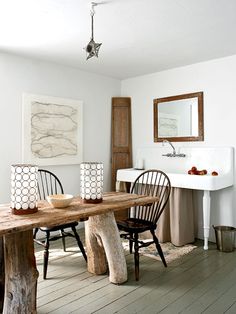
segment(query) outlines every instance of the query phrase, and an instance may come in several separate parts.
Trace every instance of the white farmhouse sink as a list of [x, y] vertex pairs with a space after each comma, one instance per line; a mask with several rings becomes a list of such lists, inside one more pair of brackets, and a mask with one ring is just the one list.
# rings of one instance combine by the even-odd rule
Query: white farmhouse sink
[[[140, 148], [137, 153], [137, 158], [143, 160], [145, 165], [145, 169], [158, 169], [164, 171], [169, 176], [172, 187], [200, 190], [204, 190], [203, 203], [203, 217], [204, 239], [204, 249], [208, 250], [208, 243], [210, 224], [210, 191], [219, 190], [233, 185], [234, 180], [233, 171], [233, 166], [234, 152], [232, 147], [194, 148], [182, 147], [180, 152], [187, 155], [183, 158], [162, 156], [168, 152], [170, 152], [170, 148]], [[138, 175], [142, 173], [145, 170], [139, 170], [131, 168], [133, 169], [119, 169], [117, 172], [117, 181], [134, 182]], [[194, 166], [201, 170], [206, 169], [209, 174], [205, 175], [189, 175], [188, 171], [193, 166]], [[217, 171], [219, 175], [215, 176], [210, 175], [212, 171]]]
[[169, 176], [173, 187], [186, 188], [200, 190], [204, 190], [213, 191], [228, 187], [229, 186], [233, 185], [233, 175], [228, 173], [229, 174], [221, 174], [217, 176], [207, 175], [190, 175], [186, 174], [168, 173]]
[[[215, 191], [233, 185], [233, 173], [220, 174], [217, 176], [213, 176], [208, 174], [206, 175], [192, 175], [181, 173], [170, 173], [165, 171], [169, 177], [171, 182], [171, 186], [174, 187], [202, 190]], [[134, 182], [138, 175], [142, 173], [145, 170], [138, 170], [131, 168], [127, 169], [119, 169], [117, 172], [117, 181]]]

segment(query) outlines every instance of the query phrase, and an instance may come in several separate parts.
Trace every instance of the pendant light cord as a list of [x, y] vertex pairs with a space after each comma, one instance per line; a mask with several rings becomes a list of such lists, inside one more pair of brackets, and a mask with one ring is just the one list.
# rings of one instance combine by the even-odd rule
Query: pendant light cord
[[93, 40], [94, 36], [94, 26], [93, 28], [94, 22], [93, 18], [94, 16], [94, 11], [93, 14], [91, 10], [91, 40]]
[[95, 11], [94, 7], [98, 5], [97, 4], [96, 2], [91, 2], [91, 8], [90, 12], [91, 16], [91, 40], [95, 39], [94, 38], [94, 19]]

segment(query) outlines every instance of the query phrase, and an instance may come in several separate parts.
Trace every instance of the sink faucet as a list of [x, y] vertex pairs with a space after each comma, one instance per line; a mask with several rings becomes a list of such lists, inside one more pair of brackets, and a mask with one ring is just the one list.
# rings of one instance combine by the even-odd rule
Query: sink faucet
[[163, 140], [163, 143], [162, 143], [164, 146], [164, 143], [168, 143], [172, 148], [173, 149], [173, 153], [171, 153], [175, 156], [176, 155], [176, 151], [175, 148], [171, 142], [167, 140]]
[[173, 157], [186, 157], [186, 155], [182, 153], [180, 154], [181, 153], [176, 154], [176, 151], [174, 146], [171, 142], [167, 140], [163, 140], [162, 144], [164, 145], [164, 143], [167, 143], [168, 144], [172, 147], [173, 151], [172, 153], [163, 154], [162, 156]]

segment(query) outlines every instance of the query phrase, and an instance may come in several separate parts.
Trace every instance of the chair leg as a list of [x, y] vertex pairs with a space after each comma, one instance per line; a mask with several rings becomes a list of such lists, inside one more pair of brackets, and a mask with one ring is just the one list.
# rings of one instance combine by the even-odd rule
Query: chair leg
[[77, 241], [77, 243], [81, 251], [86, 262], [87, 262], [87, 256], [82, 243], [78, 234], [75, 227], [72, 227], [72, 229], [74, 233], [75, 237]]
[[[133, 246], [133, 241], [129, 240], [129, 246], [130, 254], [132, 254]], [[133, 238], [133, 234], [131, 233], [129, 234], [130, 238]]]
[[66, 247], [64, 233], [64, 229], [61, 229], [60, 231], [62, 239], [63, 249], [65, 253], [66, 251]]
[[138, 239], [138, 235], [136, 232], [134, 235], [134, 254], [135, 270], [135, 278], [137, 282], [139, 279], [139, 252]]
[[155, 243], [159, 256], [160, 256], [163, 263], [166, 268], [167, 266], [167, 265], [162, 249], [160, 244], [159, 243], [158, 239], [155, 234], [154, 230], [150, 230], [153, 237], [153, 239]]
[[47, 231], [46, 234], [45, 246], [44, 255], [43, 273], [43, 279], [46, 279], [47, 273], [48, 264], [49, 254], [49, 244], [50, 232]]
[[35, 228], [33, 234], [33, 239], [36, 239], [36, 235], [39, 229], [37, 228]]

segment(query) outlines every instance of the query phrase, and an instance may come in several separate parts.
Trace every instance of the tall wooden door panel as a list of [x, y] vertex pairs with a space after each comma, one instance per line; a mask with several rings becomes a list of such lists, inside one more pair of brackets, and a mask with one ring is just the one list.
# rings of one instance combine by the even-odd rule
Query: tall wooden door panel
[[112, 100], [112, 190], [115, 191], [116, 175], [117, 169], [128, 168], [132, 167], [132, 148], [131, 125], [131, 99], [128, 97], [113, 97]]

